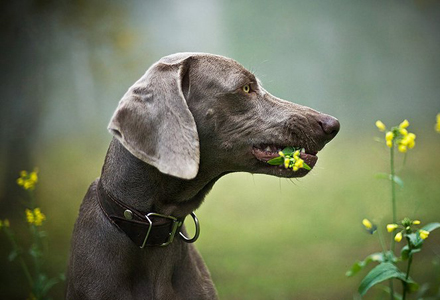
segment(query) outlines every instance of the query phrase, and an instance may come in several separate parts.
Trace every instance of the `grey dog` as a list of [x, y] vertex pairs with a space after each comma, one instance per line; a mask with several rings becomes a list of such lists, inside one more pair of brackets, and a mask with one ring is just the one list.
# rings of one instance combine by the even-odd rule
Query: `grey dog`
[[266, 174], [287, 178], [304, 176], [310, 171], [302, 168], [295, 172], [289, 168], [271, 165], [266, 162], [278, 156], [278, 152], [287, 146], [302, 148], [300, 157], [312, 169], [317, 161], [317, 154], [339, 131], [339, 123], [337, 119], [309, 108], [276, 98], [266, 91], [255, 76], [234, 60], [222, 56], [199, 53], [177, 53], [163, 58], [152, 66], [124, 95], [109, 124], [109, 129], [114, 137], [109, 147], [100, 178], [92, 183], [84, 199], [74, 228], [68, 274], [67, 299], [83, 300], [88, 299], [217, 299], [217, 294], [209, 272], [192, 242], [198, 237], [188, 237], [183, 224], [185, 217], [189, 216], [199, 225], [193, 211], [200, 206], [204, 198], [219, 178], [228, 173], [241, 171]]

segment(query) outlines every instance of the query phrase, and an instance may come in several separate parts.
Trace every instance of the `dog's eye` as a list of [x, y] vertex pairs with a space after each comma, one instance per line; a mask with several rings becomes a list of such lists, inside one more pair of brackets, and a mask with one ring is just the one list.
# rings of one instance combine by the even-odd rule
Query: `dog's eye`
[[250, 93], [251, 89], [249, 84], [247, 84], [243, 86], [242, 89], [245, 93]]

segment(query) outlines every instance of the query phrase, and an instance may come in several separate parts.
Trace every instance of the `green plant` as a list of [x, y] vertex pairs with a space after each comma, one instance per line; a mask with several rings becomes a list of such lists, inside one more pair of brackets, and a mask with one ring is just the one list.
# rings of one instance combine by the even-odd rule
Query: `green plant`
[[309, 166], [305, 163], [303, 159], [300, 158], [301, 150], [303, 149], [292, 147], [287, 147], [281, 151], [278, 152], [279, 156], [268, 161], [267, 163], [273, 165], [284, 165], [285, 169], [290, 168], [294, 171], [296, 171], [302, 168], [303, 168], [307, 170], [311, 170], [310, 166]]
[[[396, 184], [403, 187], [403, 182], [395, 173], [395, 149], [405, 154], [405, 160], [407, 151], [415, 146], [416, 135], [408, 132], [409, 121], [405, 120], [398, 126], [393, 127], [388, 132], [386, 126], [381, 121], [377, 121], [376, 125], [379, 130], [385, 133], [386, 146], [390, 149], [390, 174], [379, 174], [380, 177], [389, 179], [391, 187], [391, 195], [392, 213], [393, 221], [386, 226], [387, 232], [393, 235], [391, 241], [388, 251], [386, 246], [380, 229], [366, 218], [362, 223], [370, 234], [377, 233], [382, 248], [381, 252], [374, 253], [368, 256], [362, 261], [357, 261], [346, 274], [348, 276], [353, 276], [363, 269], [372, 262], [379, 263], [364, 278], [361, 282], [358, 291], [361, 296], [365, 295], [370, 288], [384, 281], [389, 280], [389, 287], [383, 289], [389, 293], [391, 300], [398, 299], [405, 300], [408, 294], [418, 290], [419, 286], [410, 276], [411, 267], [413, 262], [414, 254], [419, 253], [422, 249], [424, 242], [428, 237], [430, 232], [440, 227], [440, 223], [431, 223], [419, 228], [421, 221], [412, 219], [405, 217], [402, 221], [397, 222], [397, 211]], [[395, 255], [395, 243], [403, 240], [407, 243], [402, 249], [399, 256]], [[394, 280], [398, 280], [403, 284], [401, 296], [395, 291]], [[406, 271], [400, 270], [397, 265], [398, 262], [406, 262]], [[437, 117], [436, 131], [440, 126], [440, 113]]]
[[[27, 191], [29, 199], [26, 204], [25, 215], [32, 241], [28, 251], [24, 251], [18, 242], [16, 236], [11, 227], [11, 223], [8, 219], [0, 220], [0, 228], [6, 235], [12, 247], [12, 250], [8, 258], [10, 262], [17, 261], [22, 269], [28, 283], [30, 290], [28, 300], [49, 300], [48, 294], [49, 290], [56, 284], [65, 278], [63, 274], [53, 278], [50, 278], [44, 273], [43, 266], [48, 248], [47, 243], [47, 232], [42, 229], [46, 218], [37, 205], [34, 191], [38, 182], [38, 170], [31, 171], [33, 172], [22, 171], [19, 178], [17, 180], [17, 184]], [[32, 263], [26, 262], [29, 257]]]

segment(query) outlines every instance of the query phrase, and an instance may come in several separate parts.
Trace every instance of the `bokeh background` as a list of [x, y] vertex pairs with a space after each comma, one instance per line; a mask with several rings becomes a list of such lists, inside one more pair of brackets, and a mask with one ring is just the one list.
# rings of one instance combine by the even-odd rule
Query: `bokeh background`
[[[26, 195], [14, 184], [20, 170], [39, 168], [40, 180], [36, 194], [42, 210], [47, 216], [46, 228], [50, 248], [45, 264], [48, 275], [54, 276], [66, 270], [71, 234], [81, 201], [91, 181], [98, 177], [110, 138], [106, 126], [119, 100], [131, 84], [162, 56], [181, 51], [209, 52], [234, 58], [257, 75], [267, 90], [277, 96], [336, 116], [341, 121], [341, 133], [321, 153], [316, 169], [307, 177], [294, 181], [244, 173], [228, 175], [218, 182], [197, 213], [203, 230], [197, 246], [210, 269], [221, 299], [352, 299], [365, 272], [348, 279], [345, 274], [354, 261], [380, 249], [377, 239], [364, 231], [360, 221], [366, 217], [382, 227], [391, 220], [390, 190], [388, 181], [375, 178], [376, 173], [388, 171], [388, 149], [374, 137], [383, 138], [373, 124], [378, 118], [389, 126], [398, 124], [406, 117], [411, 123], [409, 130], [417, 134], [417, 146], [409, 153], [404, 168], [402, 155], [398, 156], [399, 175], [406, 183], [398, 192], [398, 216], [421, 219], [423, 223], [440, 221], [440, 134], [434, 132], [435, 115], [440, 112], [440, 2], [435, 0], [303, 1], [296, 0], [252, 1], [213, 0], [115, 1], [94, 0], [84, 1], [21, 0], [0, 2], [1, 62], [0, 157], [0, 219], [9, 218], [18, 237], [25, 245], [30, 243], [23, 216]], [[26, 299], [29, 293], [19, 264], [7, 260], [11, 248], [4, 234], [0, 232], [0, 299]], [[427, 241], [423, 253], [417, 254], [412, 275], [416, 281], [429, 283], [433, 295], [440, 286], [440, 232], [433, 232]], [[60, 283], [51, 292], [53, 299], [63, 299], [64, 284]], [[385, 299], [379, 288], [375, 288], [365, 299]]]

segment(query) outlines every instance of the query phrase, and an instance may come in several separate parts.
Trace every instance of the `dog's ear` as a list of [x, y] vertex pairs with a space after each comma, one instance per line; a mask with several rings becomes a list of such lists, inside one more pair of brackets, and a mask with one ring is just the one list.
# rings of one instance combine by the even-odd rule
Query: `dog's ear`
[[122, 98], [110, 122], [108, 129], [132, 154], [141, 160], [155, 167], [162, 173], [185, 179], [192, 179], [198, 174], [200, 156], [199, 149], [199, 139], [194, 118], [187, 105], [183, 90], [188, 82], [187, 78], [191, 56], [187, 55], [177, 55], [164, 58], [149, 69], [142, 78], [135, 83]]

